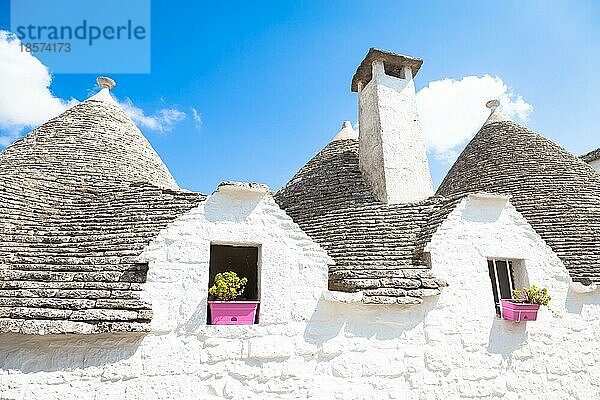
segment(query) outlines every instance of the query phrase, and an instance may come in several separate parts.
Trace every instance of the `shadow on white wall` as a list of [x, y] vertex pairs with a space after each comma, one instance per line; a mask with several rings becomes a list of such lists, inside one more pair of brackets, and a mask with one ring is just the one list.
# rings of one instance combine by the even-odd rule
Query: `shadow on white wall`
[[[112, 333], [96, 335], [46, 335], [39, 336], [10, 334], [2, 335], [0, 342], [0, 365], [2, 370], [14, 370], [26, 373], [63, 371], [71, 371], [75, 369], [110, 365], [129, 358], [136, 353], [144, 337], [144, 333], [134, 334], [119, 334]], [[35, 358], [31, 358], [31, 354], [35, 354]]]
[[600, 297], [598, 294], [599, 290], [597, 289], [594, 291], [587, 293], [581, 293], [575, 292], [570, 286], [566, 298], [565, 303], [565, 307], [568, 313], [577, 314], [581, 314], [584, 305], [600, 305]]
[[180, 335], [195, 335], [204, 328], [207, 324], [207, 305], [208, 297], [203, 295], [200, 300], [196, 309], [188, 319], [177, 327], [177, 333]]
[[210, 222], [244, 222], [252, 213], [256, 208], [264, 196], [264, 193], [257, 192], [241, 193], [236, 193], [235, 196], [227, 193], [216, 192], [207, 199], [204, 206], [205, 218]]
[[358, 303], [343, 303], [327, 301], [321, 298], [305, 329], [304, 338], [306, 342], [320, 346], [327, 341], [336, 337], [343, 331], [345, 335], [382, 340], [396, 339], [402, 336], [405, 332], [413, 329], [424, 322], [426, 316], [435, 306], [438, 300], [438, 296], [425, 298], [421, 305], [366, 305]]
[[506, 359], [512, 359], [512, 352], [520, 348], [527, 340], [527, 333], [526, 329], [527, 323], [524, 322], [518, 323], [505, 320], [498, 317], [495, 317], [490, 330], [487, 351], [493, 354], [501, 354]]

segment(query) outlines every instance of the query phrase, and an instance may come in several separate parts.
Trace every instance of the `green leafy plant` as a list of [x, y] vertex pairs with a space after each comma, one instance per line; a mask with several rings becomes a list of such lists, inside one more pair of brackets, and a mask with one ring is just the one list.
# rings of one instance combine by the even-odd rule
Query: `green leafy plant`
[[234, 300], [243, 294], [243, 292], [248, 281], [246, 277], [240, 278], [235, 272], [230, 271], [228, 272], [218, 273], [215, 277], [214, 285], [209, 290], [209, 294], [213, 296], [220, 301], [230, 301]]
[[529, 288], [524, 288], [521, 290], [514, 290], [512, 294], [513, 298], [512, 301], [533, 304], [538, 304], [547, 307], [553, 314], [558, 316], [558, 314], [548, 305], [551, 299], [551, 298], [548, 294], [547, 288], [539, 288], [535, 285], [533, 285]]
[[535, 285], [532, 285], [531, 288], [524, 288], [521, 290], [513, 290], [513, 299], [522, 302], [532, 304], [537, 304], [547, 306], [551, 299], [546, 288], [539, 288]]

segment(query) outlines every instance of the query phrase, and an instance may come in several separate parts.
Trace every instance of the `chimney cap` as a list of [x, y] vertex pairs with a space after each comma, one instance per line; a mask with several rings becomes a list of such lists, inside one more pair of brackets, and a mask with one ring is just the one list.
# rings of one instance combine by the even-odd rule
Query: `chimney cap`
[[116, 86], [116, 83], [112, 78], [103, 76], [96, 77], [96, 81], [100, 88], [106, 88], [110, 90]]
[[410, 67], [414, 78], [416, 75], [423, 63], [422, 59], [416, 58], [374, 48], [370, 48], [364, 59], [359, 66], [352, 80], [351, 90], [354, 92], [358, 92], [358, 82], [362, 81], [366, 85], [372, 78], [372, 65], [373, 61], [378, 60], [383, 61], [385, 68], [386, 74], [394, 77], [403, 78], [404, 74], [403, 67]]

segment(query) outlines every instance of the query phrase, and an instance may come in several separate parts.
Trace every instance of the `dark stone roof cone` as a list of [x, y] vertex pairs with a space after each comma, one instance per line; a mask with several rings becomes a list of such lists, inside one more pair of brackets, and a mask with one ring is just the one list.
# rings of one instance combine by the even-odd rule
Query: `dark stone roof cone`
[[109, 88], [115, 84], [106, 78], [98, 82], [102, 88], [100, 92], [42, 125], [0, 153], [0, 277], [7, 300], [0, 304], [0, 333], [46, 334], [75, 333], [132, 332], [149, 330], [152, 313], [152, 305], [140, 296], [149, 266], [137, 258], [154, 237], [171, 222], [203, 201], [205, 196], [179, 189], [168, 170], [139, 130], [109, 94]]
[[114, 86], [114, 82], [110, 78], [102, 77], [97, 80], [102, 89], [98, 93], [38, 127], [0, 153], [0, 169], [4, 175], [11, 174], [22, 174], [60, 180], [104, 186], [116, 182], [146, 182], [160, 187], [177, 188], [177, 184], [165, 165], [144, 136], [109, 93], [109, 88]]
[[512, 195], [511, 201], [565, 264], [574, 280], [600, 282], [600, 175], [575, 155], [549, 140], [507, 118], [499, 118], [493, 110], [491, 116], [463, 151], [439, 187], [437, 194], [447, 196], [477, 192], [498, 193]]

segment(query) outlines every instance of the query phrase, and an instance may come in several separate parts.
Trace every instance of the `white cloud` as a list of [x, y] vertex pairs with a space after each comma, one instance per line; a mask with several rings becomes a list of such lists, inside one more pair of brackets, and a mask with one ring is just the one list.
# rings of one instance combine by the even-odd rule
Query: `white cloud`
[[21, 51], [19, 40], [9, 32], [0, 30], [0, 145], [10, 144], [26, 127], [34, 127], [61, 113], [77, 101], [73, 99], [65, 100], [58, 98], [52, 94], [49, 88], [52, 79], [47, 67], [29, 53]]
[[193, 119], [196, 127], [198, 129], [200, 129], [202, 125], [202, 118], [200, 114], [195, 107], [191, 107]]
[[150, 115], [146, 115], [142, 109], [134, 105], [131, 99], [127, 98], [123, 101], [119, 101], [119, 103], [127, 115], [140, 127], [146, 128], [153, 131], [162, 132], [168, 132], [172, 130], [176, 124], [186, 118], [186, 114], [183, 112], [175, 108], [167, 108], [161, 109]]
[[[0, 147], [8, 146], [26, 130], [38, 126], [78, 103], [76, 99], [65, 100], [53, 95], [49, 88], [52, 81], [52, 77], [47, 67], [38, 59], [29, 53], [21, 51], [20, 40], [10, 32], [0, 30]], [[172, 130], [176, 124], [185, 119], [186, 114], [176, 108], [163, 108], [147, 116], [142, 109], [134, 105], [130, 98], [119, 102], [128, 115], [141, 127], [158, 132], [167, 132]], [[201, 116], [195, 111], [194, 119]], [[89, 95], [97, 93], [96, 87]]]
[[447, 79], [431, 82], [417, 93], [417, 102], [420, 118], [428, 149], [437, 159], [452, 162], [457, 156], [463, 145], [478, 131], [489, 114], [489, 110], [484, 106], [489, 99], [499, 99], [501, 104], [498, 110], [508, 117], [515, 118], [525, 121], [533, 110], [532, 106], [524, 101], [522, 97], [512, 92], [500, 78], [485, 75], [481, 77], [468, 76], [459, 80]]

